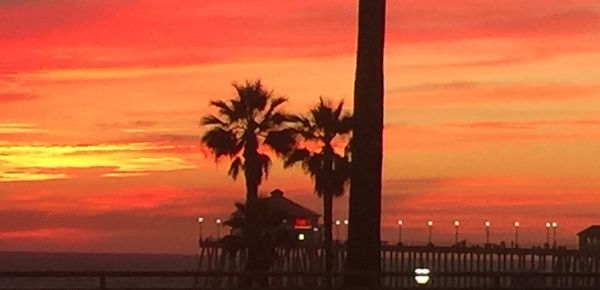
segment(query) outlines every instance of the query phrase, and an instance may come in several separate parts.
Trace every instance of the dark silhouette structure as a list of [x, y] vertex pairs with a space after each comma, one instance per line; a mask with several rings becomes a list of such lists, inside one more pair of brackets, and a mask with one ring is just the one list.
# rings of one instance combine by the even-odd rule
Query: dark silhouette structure
[[202, 143], [211, 150], [217, 159], [226, 156], [232, 159], [228, 174], [235, 180], [241, 171], [243, 171], [246, 184], [246, 201], [250, 203], [258, 198], [258, 187], [265, 176], [267, 176], [272, 162], [269, 156], [258, 151], [259, 145], [263, 144], [271, 148], [279, 155], [284, 156], [294, 147], [295, 139], [289, 125], [293, 118], [278, 108], [288, 100], [283, 97], [275, 97], [272, 92], [264, 88], [260, 80], [252, 82], [247, 81], [242, 85], [233, 83], [237, 95], [233, 99], [226, 101], [211, 101], [211, 105], [218, 109], [219, 115], [207, 115], [201, 120], [201, 124], [210, 128], [202, 137]]
[[298, 117], [297, 128], [298, 134], [305, 142], [315, 145], [297, 148], [289, 154], [285, 161], [285, 166], [290, 167], [296, 164], [300, 164], [304, 170], [311, 176], [314, 184], [314, 191], [323, 201], [323, 216], [325, 259], [325, 268], [329, 273], [332, 268], [332, 228], [333, 220], [332, 216], [333, 198], [344, 194], [346, 185], [350, 177], [350, 161], [346, 150], [343, 156], [334, 151], [334, 142], [346, 139], [346, 145], [352, 129], [351, 114], [343, 112], [343, 101], [334, 106], [331, 102], [325, 102], [321, 98], [319, 103], [309, 111], [308, 116]]
[[[583, 252], [578, 250], [543, 248], [513, 248], [470, 246], [461, 247], [451, 246], [400, 246], [382, 245], [380, 254], [382, 261], [381, 275], [375, 277], [380, 285], [379, 289], [512, 289], [600, 289], [600, 256], [593, 252]], [[342, 284], [346, 277], [354, 276], [358, 273], [344, 271], [343, 266], [346, 249], [344, 244], [335, 244], [334, 249], [334, 270], [332, 274], [322, 271], [323, 248], [311, 246], [288, 247], [275, 249], [278, 257], [270, 269], [270, 286], [276, 289], [289, 289], [295, 287], [303, 289], [327, 289], [328, 277], [333, 277], [333, 286], [337, 289], [366, 289], [370, 287], [351, 288]], [[202, 269], [208, 273], [234, 273], [243, 262], [243, 253], [232, 259], [223, 254], [223, 248], [212, 241], [201, 245], [201, 253]], [[200, 276], [199, 285], [216, 286], [236, 285], [236, 276], [222, 276], [206, 277]], [[425, 286], [418, 285], [415, 280], [415, 272], [416, 268], [425, 268], [430, 270], [431, 281]]]
[[383, 132], [383, 101], [384, 92], [383, 69], [385, 22], [385, 0], [359, 0], [357, 64], [354, 91], [354, 112], [352, 154], [352, 165], [349, 207], [349, 228], [347, 248], [347, 270], [362, 272], [368, 274], [351, 276], [346, 280], [346, 285], [352, 287], [370, 287], [377, 289], [380, 282], [378, 278], [381, 270], [380, 235], [382, 162], [383, 148], [382, 144]]
[[[246, 186], [246, 205], [235, 205], [239, 208], [243, 206], [246, 213], [243, 222], [245, 245], [248, 249], [248, 257], [246, 267], [247, 272], [268, 269], [268, 251], [271, 247], [265, 234], [271, 226], [272, 219], [265, 214], [263, 203], [259, 202], [258, 195], [258, 187], [268, 174], [272, 162], [269, 156], [258, 151], [259, 145], [265, 145], [281, 156], [288, 154], [295, 145], [294, 131], [288, 125], [294, 118], [280, 110], [280, 106], [288, 100], [283, 97], [276, 97], [272, 92], [264, 88], [260, 80], [252, 82], [246, 81], [243, 85], [232, 83], [237, 93], [233, 99], [226, 101], [211, 101], [211, 105], [218, 109], [218, 116], [208, 115], [201, 120], [201, 124], [210, 128], [202, 135], [202, 143], [211, 150], [217, 159], [227, 155], [232, 161], [228, 174], [235, 179], [243, 170]], [[260, 278], [259, 283], [264, 284], [266, 279]], [[247, 284], [251, 285], [255, 281], [249, 280]]]
[[[272, 191], [269, 197], [264, 198], [270, 211], [280, 219], [294, 240], [295, 244], [302, 245], [312, 245], [320, 243], [320, 237], [318, 225], [319, 214], [287, 198], [281, 190], [277, 189]], [[316, 227], [317, 232], [313, 231]]]
[[579, 249], [582, 251], [592, 251], [600, 253], [600, 225], [593, 225], [578, 233], [577, 235], [579, 239]]

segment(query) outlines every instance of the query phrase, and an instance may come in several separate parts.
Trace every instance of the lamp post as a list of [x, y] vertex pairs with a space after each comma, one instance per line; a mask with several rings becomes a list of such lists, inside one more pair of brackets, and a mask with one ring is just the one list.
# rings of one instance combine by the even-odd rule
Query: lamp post
[[222, 223], [222, 220], [219, 218], [216, 219], [217, 229], [217, 240], [220, 240], [220, 227]]
[[339, 219], [335, 221], [336, 229], [336, 239], [339, 243], [339, 234], [340, 230], [339, 230], [341, 223], [341, 222]]
[[204, 219], [203, 217], [198, 217], [198, 237], [199, 243], [202, 242], [203, 238], [202, 230], [202, 226]]
[[398, 244], [401, 245], [402, 245], [402, 230], [403, 222], [402, 220], [398, 220], [397, 222], [398, 228]]
[[484, 223], [486, 234], [486, 245], [489, 245], [490, 243], [490, 228], [491, 224], [490, 221], [485, 221]]
[[520, 225], [521, 224], [517, 221], [514, 222], [515, 236], [515, 247], [518, 248], [519, 246], [518, 237], [519, 239], [519, 230], [518, 232]]
[[346, 240], [348, 239], [348, 229], [349, 221], [348, 219], [344, 219], [343, 222], [345, 226]]
[[432, 220], [428, 220], [427, 222], [428, 230], [428, 245], [432, 245], [432, 230], [433, 222]]
[[558, 225], [557, 222], [552, 222], [553, 236], [553, 248], [556, 248], [557, 246], [556, 237], [556, 233]]
[[459, 228], [460, 224], [459, 220], [454, 220], [453, 225], [454, 223], [455, 231], [455, 244], [458, 245], [459, 241]]
[[552, 226], [551, 222], [547, 222], [545, 223], [546, 231], [546, 245], [545, 243], [546, 248], [549, 248], [550, 246], [550, 230]]

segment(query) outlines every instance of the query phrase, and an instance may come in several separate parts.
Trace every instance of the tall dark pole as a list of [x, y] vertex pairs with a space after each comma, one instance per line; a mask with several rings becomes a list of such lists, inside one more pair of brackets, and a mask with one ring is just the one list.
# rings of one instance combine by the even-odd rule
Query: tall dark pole
[[515, 236], [515, 247], [518, 248], [519, 246], [519, 231], [520, 223], [517, 221], [514, 222]]
[[221, 224], [222, 222], [220, 218], [218, 218], [216, 219], [217, 231], [217, 241], [221, 240], [220, 239], [220, 230]]
[[545, 227], [546, 225], [546, 248], [549, 248], [550, 246], [550, 232], [551, 224], [550, 222], [546, 222]]
[[402, 220], [398, 220], [398, 245], [402, 245], [402, 230], [403, 222]]
[[485, 226], [486, 238], [486, 245], [489, 245], [490, 243], [490, 225], [491, 225], [489, 221], [485, 221], [484, 226]]
[[553, 248], [556, 248], [557, 246], [556, 237], [556, 233], [558, 225], [557, 222], [552, 222], [553, 236]]
[[353, 142], [351, 148], [352, 167], [349, 203], [349, 233], [346, 270], [364, 274], [347, 276], [345, 283], [349, 287], [367, 287], [378, 288], [380, 283], [381, 261], [380, 252], [381, 244], [380, 233], [382, 166], [383, 151], [384, 77], [383, 71], [385, 22], [385, 0], [359, 0], [358, 15], [358, 34], [356, 72], [354, 87]]
[[202, 226], [204, 219], [203, 217], [199, 217], [198, 220], [198, 236], [199, 244], [201, 243], [203, 239]]
[[346, 220], [345, 218], [344, 223], [346, 230], [346, 242], [348, 238], [348, 228], [349, 222], [347, 218]]
[[428, 222], [427, 220], [428, 232], [428, 244], [429, 246], [433, 245], [432, 240], [432, 231], [433, 221], [429, 220]]
[[459, 241], [459, 230], [460, 222], [457, 220], [454, 221], [455, 231], [455, 244], [458, 245]]

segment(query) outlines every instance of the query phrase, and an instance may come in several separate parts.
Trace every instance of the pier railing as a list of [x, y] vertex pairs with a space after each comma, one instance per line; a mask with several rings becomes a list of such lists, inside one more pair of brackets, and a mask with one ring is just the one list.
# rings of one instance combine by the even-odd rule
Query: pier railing
[[[39, 271], [35, 272], [0, 272], [0, 289], [6, 290], [11, 289], [50, 289], [57, 290], [90, 289], [111, 289], [115, 290], [152, 289], [174, 290], [193, 289], [290, 289], [294, 290], [309, 289], [327, 289], [320, 281], [324, 281], [328, 274], [320, 272], [207, 272], [185, 271], [84, 271]], [[471, 272], [447, 272], [431, 273], [430, 282], [425, 285], [419, 285], [415, 281], [413, 272], [384, 272], [377, 275], [383, 279], [394, 276], [394, 281], [400, 281], [396, 286], [383, 283], [378, 289], [414, 289], [418, 288], [431, 289], [546, 289], [600, 289], [600, 275], [596, 273], [515, 273], [501, 272], [493, 273]], [[352, 275], [364, 275], [364, 273], [337, 272], [331, 274], [336, 282], [333, 289], [359, 290], [362, 288], [351, 288], [343, 287], [343, 278]], [[202, 283], [192, 283], [199, 278]]]
[[[463, 246], [437, 247], [429, 246], [386, 246], [381, 246], [381, 268], [383, 272], [397, 273], [410, 272], [419, 267], [427, 267], [433, 272], [482, 273], [509, 272], [579, 273], [583, 272], [600, 273], [600, 252], [590, 252], [560, 248], [553, 249], [543, 248], [518, 248]], [[324, 249], [320, 247], [307, 247], [276, 248], [271, 269], [278, 272], [322, 272], [324, 268]], [[239, 271], [245, 269], [245, 263], [247, 255], [244, 249], [232, 250], [217, 243], [203, 243], [199, 252], [198, 269], [208, 271]], [[334, 271], [343, 271], [346, 259], [346, 252], [344, 244], [339, 244], [333, 247]]]
[[[575, 250], [538, 248], [466, 247], [399, 246], [381, 246], [381, 272], [372, 278], [380, 282], [381, 289], [411, 289], [415, 288], [448, 289], [600, 289], [600, 253]], [[345, 247], [338, 243], [334, 248], [334, 265], [332, 273], [325, 273], [323, 262], [324, 250], [320, 247], [293, 247], [275, 249], [275, 258], [268, 272], [249, 272], [245, 270], [247, 252], [243, 249], [232, 249], [219, 243], [202, 243], [198, 257], [197, 269], [192, 271], [100, 271], [0, 272], [0, 290], [13, 289], [201, 289], [245, 289], [252, 285], [265, 289], [325, 289], [331, 280], [334, 288], [343, 289], [345, 277], [365, 274], [344, 271], [346, 255]], [[427, 268], [430, 272], [426, 286], [418, 285], [415, 278], [415, 268]]]

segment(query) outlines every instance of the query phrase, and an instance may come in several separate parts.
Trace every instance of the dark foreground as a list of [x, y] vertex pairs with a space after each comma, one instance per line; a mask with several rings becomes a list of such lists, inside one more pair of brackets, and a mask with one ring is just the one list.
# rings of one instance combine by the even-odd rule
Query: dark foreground
[[[0, 290], [15, 289], [168, 289], [246, 289], [253, 285], [255, 289], [325, 289], [326, 282], [331, 279], [335, 289], [350, 289], [342, 287], [344, 276], [360, 274], [336, 271], [328, 277], [322, 270], [309, 269], [320, 264], [305, 258], [320, 254], [313, 249], [296, 249], [282, 252], [283, 259], [273, 271], [266, 273], [250, 273], [242, 271], [243, 267], [239, 255], [225, 255], [220, 251], [216, 251], [214, 256], [202, 256], [131, 254], [73, 254], [51, 253], [0, 253]], [[378, 276], [384, 289], [600, 289], [600, 256], [571, 251], [557, 250], [453, 248], [427, 247], [385, 247], [382, 252], [384, 259], [384, 272]], [[414, 270], [416, 266], [431, 268], [427, 285], [416, 284]], [[339, 252], [342, 259], [343, 248]]]

